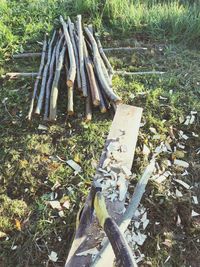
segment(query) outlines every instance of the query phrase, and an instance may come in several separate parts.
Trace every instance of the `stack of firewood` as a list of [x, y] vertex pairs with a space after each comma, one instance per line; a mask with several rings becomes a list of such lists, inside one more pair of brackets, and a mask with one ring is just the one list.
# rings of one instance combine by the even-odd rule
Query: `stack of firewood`
[[77, 20], [74, 25], [68, 16], [68, 19], [66, 23], [61, 15], [60, 18], [60, 22], [62, 26], [59, 31], [54, 31], [52, 37], [47, 40], [47, 36], [45, 36], [41, 58], [41, 62], [34, 86], [33, 95], [31, 101], [28, 117], [30, 121], [35, 108], [35, 114], [43, 114], [43, 119], [46, 120], [52, 121], [56, 120], [57, 114], [57, 100], [59, 92], [59, 83], [61, 75], [64, 73], [66, 80], [66, 84], [68, 95], [67, 111], [68, 115], [74, 114], [74, 107], [73, 100], [75, 94], [80, 93], [85, 99], [85, 116], [87, 121], [91, 120], [92, 116], [92, 106], [99, 106], [101, 112], [103, 113], [107, 111], [111, 106], [115, 107], [121, 100], [119, 96], [112, 90], [112, 76], [114, 73], [113, 69], [106, 56], [100, 42], [98, 35], [94, 33], [91, 25], [83, 27], [81, 15], [77, 15]]

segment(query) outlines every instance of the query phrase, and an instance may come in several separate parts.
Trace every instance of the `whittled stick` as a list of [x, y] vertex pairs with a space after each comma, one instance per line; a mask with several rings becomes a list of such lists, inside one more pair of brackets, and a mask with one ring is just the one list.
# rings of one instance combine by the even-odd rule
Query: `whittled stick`
[[86, 44], [84, 40], [83, 39], [84, 56], [85, 63], [88, 76], [89, 83], [91, 91], [92, 102], [94, 106], [98, 106], [100, 103], [100, 99], [99, 92], [97, 86], [97, 84], [94, 72], [92, 63], [89, 57], [89, 56]]
[[61, 71], [63, 64], [66, 48], [66, 44], [65, 44], [62, 49], [60, 53], [59, 59], [57, 64], [54, 78], [51, 92], [50, 103], [50, 107], [49, 118], [51, 121], [56, 120], [57, 106], [58, 91], [58, 87], [60, 76]]
[[81, 88], [81, 81], [80, 72], [79, 63], [78, 52], [77, 47], [75, 42], [74, 31], [74, 25], [71, 21], [70, 17], [68, 17], [68, 22], [69, 32], [73, 48], [74, 52], [75, 59], [76, 63], [76, 74], [77, 82], [77, 86], [80, 91]]
[[67, 45], [69, 57], [69, 65], [70, 65], [68, 74], [67, 79], [67, 85], [72, 88], [75, 80], [76, 72], [76, 63], [74, 53], [73, 47], [70, 36], [69, 35], [68, 29], [67, 25], [62, 16], [60, 16], [60, 21], [63, 27], [65, 38]]
[[54, 74], [54, 67], [56, 59], [56, 51], [58, 43], [58, 41], [55, 47], [54, 47], [52, 55], [50, 64], [49, 69], [49, 75], [46, 87], [45, 105], [45, 107], [44, 115], [43, 119], [46, 120], [48, 119], [49, 107], [50, 91], [53, 78]]
[[81, 15], [77, 15], [77, 22], [78, 38], [78, 46], [79, 58], [80, 72], [81, 76], [82, 92], [84, 97], [87, 97], [88, 94], [87, 89], [86, 79], [84, 65], [83, 47], [83, 37], [82, 28], [81, 19]]
[[43, 69], [44, 65], [46, 52], [47, 46], [47, 39], [45, 34], [45, 39], [43, 45], [41, 60], [38, 74], [37, 75], [36, 81], [35, 81], [33, 93], [30, 106], [28, 116], [28, 120], [31, 120], [32, 112], [33, 112], [34, 102], [37, 92], [38, 88], [39, 81], [42, 74]]
[[43, 101], [45, 93], [47, 77], [52, 54], [52, 46], [55, 38], [56, 32], [57, 31], [54, 31], [51, 41], [49, 43], [48, 51], [48, 55], [47, 62], [44, 68], [42, 79], [41, 89], [40, 90], [40, 94], [38, 99], [38, 103], [35, 111], [36, 114], [40, 114], [41, 112]]
[[103, 73], [101, 63], [101, 59], [96, 42], [93, 36], [90, 31], [87, 27], [85, 27], [85, 31], [89, 39], [93, 49], [93, 59], [95, 68], [99, 78], [100, 83], [102, 86], [104, 90], [108, 96], [111, 100], [118, 103], [121, 102], [121, 98], [113, 92], [112, 87], [111, 89]]

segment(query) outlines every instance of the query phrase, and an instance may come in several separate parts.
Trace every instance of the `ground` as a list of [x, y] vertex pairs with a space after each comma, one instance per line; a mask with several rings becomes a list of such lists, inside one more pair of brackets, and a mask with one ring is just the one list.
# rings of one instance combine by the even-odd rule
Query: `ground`
[[[112, 119], [112, 113], [100, 114], [98, 110], [94, 110], [93, 118], [91, 123], [84, 123], [84, 99], [77, 94], [75, 98], [76, 114], [72, 117], [66, 117], [66, 93], [61, 81], [61, 93], [59, 97], [59, 111], [57, 123], [47, 124], [49, 130], [45, 131], [38, 130], [38, 126], [43, 121], [37, 116], [29, 123], [26, 118], [28, 111], [34, 80], [26, 79], [8, 80], [1, 77], [0, 104], [0, 186], [0, 266], [38, 266], [63, 266], [73, 237], [77, 212], [87, 196], [95, 170], [95, 166], [101, 154]], [[199, 183], [200, 166], [198, 150], [200, 146], [199, 134], [200, 90], [200, 55], [196, 49], [179, 43], [173, 43], [169, 40], [157, 40], [139, 35], [130, 34], [125, 38], [102, 31], [101, 39], [105, 47], [134, 45], [148, 47], [147, 51], [136, 51], [129, 53], [109, 53], [109, 59], [115, 69], [124, 69], [128, 71], [151, 70], [165, 71], [164, 75], [122, 76], [113, 76], [113, 88], [121, 95], [124, 103], [143, 107], [143, 117], [132, 170], [135, 175], [131, 182], [130, 193], [132, 192], [137, 181], [155, 150], [162, 142], [171, 144], [172, 152], [165, 151], [160, 154], [157, 161], [161, 172], [168, 170], [172, 173], [161, 185], [152, 179], [149, 183], [142, 203], [147, 210], [150, 222], [146, 230], [148, 237], [141, 249], [146, 256], [142, 266], [188, 266], [197, 267], [200, 260], [200, 225], [199, 216], [191, 217], [192, 210], [200, 214], [199, 205], [195, 204], [192, 196], [197, 196], [199, 201], [200, 188]], [[1, 62], [2, 73], [9, 71], [37, 71], [40, 59], [16, 60], [11, 59], [10, 55], [12, 51], [19, 51], [19, 43], [16, 47], [8, 48]], [[61, 203], [67, 202], [67, 206], [64, 210], [64, 217], [59, 216], [58, 211], [52, 208], [47, 202], [55, 197]], [[74, 175], [72, 169], [59, 159], [73, 159], [79, 163], [83, 169], [82, 174]], [[174, 159], [180, 159], [189, 163], [188, 173], [183, 176], [184, 168], [173, 165], [167, 166], [167, 160], [173, 163]], [[30, 40], [22, 40], [26, 49], [39, 50], [40, 46], [33, 37], [33, 46]], [[194, 123], [185, 126], [186, 117], [192, 111], [196, 111]], [[51, 251], [58, 252], [58, 262], [52, 263], [48, 257]], [[191, 186], [190, 191], [174, 181], [175, 178], [182, 180]], [[143, 150], [144, 144], [150, 149], [150, 154], [146, 156]], [[180, 136], [181, 129], [188, 137], [187, 141]], [[182, 193], [181, 197], [176, 195], [176, 188]], [[178, 143], [186, 147], [180, 148]], [[42, 36], [37, 41], [42, 41]], [[181, 222], [177, 222], [179, 216]], [[169, 256], [168, 262], [164, 263]]]

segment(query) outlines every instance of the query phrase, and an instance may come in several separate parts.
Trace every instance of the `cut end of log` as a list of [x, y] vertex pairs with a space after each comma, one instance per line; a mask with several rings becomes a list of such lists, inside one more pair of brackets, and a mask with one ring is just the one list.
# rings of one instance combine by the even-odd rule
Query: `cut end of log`
[[106, 113], [107, 111], [107, 109], [106, 108], [102, 108], [100, 109], [101, 113]]
[[67, 80], [67, 86], [69, 87], [73, 87], [74, 84], [72, 80]]
[[89, 114], [85, 117], [85, 122], [90, 122], [92, 120], [92, 116], [93, 115]]
[[70, 116], [74, 115], [74, 111], [70, 111], [68, 110], [67, 114]]
[[93, 103], [94, 106], [99, 106], [100, 105], [100, 101], [98, 100], [94, 100]]

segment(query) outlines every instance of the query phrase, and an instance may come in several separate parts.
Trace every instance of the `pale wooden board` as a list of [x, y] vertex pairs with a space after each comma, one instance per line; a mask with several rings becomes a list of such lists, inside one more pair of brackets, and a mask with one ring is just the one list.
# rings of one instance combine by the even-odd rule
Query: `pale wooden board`
[[[142, 108], [122, 104], [118, 106], [118, 107], [108, 135], [104, 150], [100, 159], [99, 164], [100, 168], [103, 163], [105, 159], [106, 155], [106, 149], [109, 143], [113, 140], [119, 138], [120, 144], [125, 148], [122, 152], [120, 162], [124, 165], [130, 170], [132, 165], [139, 130], [142, 113]], [[77, 256], [76, 254], [87, 250], [96, 247], [98, 248], [104, 235], [103, 231], [100, 227], [94, 215], [90, 225], [85, 224], [85, 229], [82, 224], [76, 232], [75, 238], [72, 244], [71, 248], [65, 267], [79, 267], [90, 266], [92, 262], [92, 258], [91, 255], [85, 256]], [[107, 207], [110, 215], [118, 222], [121, 218], [125, 200], [123, 201], [115, 200], [117, 201], [112, 202], [107, 199], [106, 200]], [[86, 207], [90, 205], [90, 201], [91, 193], [90, 194], [86, 201]], [[98, 177], [102, 174], [97, 170], [95, 177]]]

